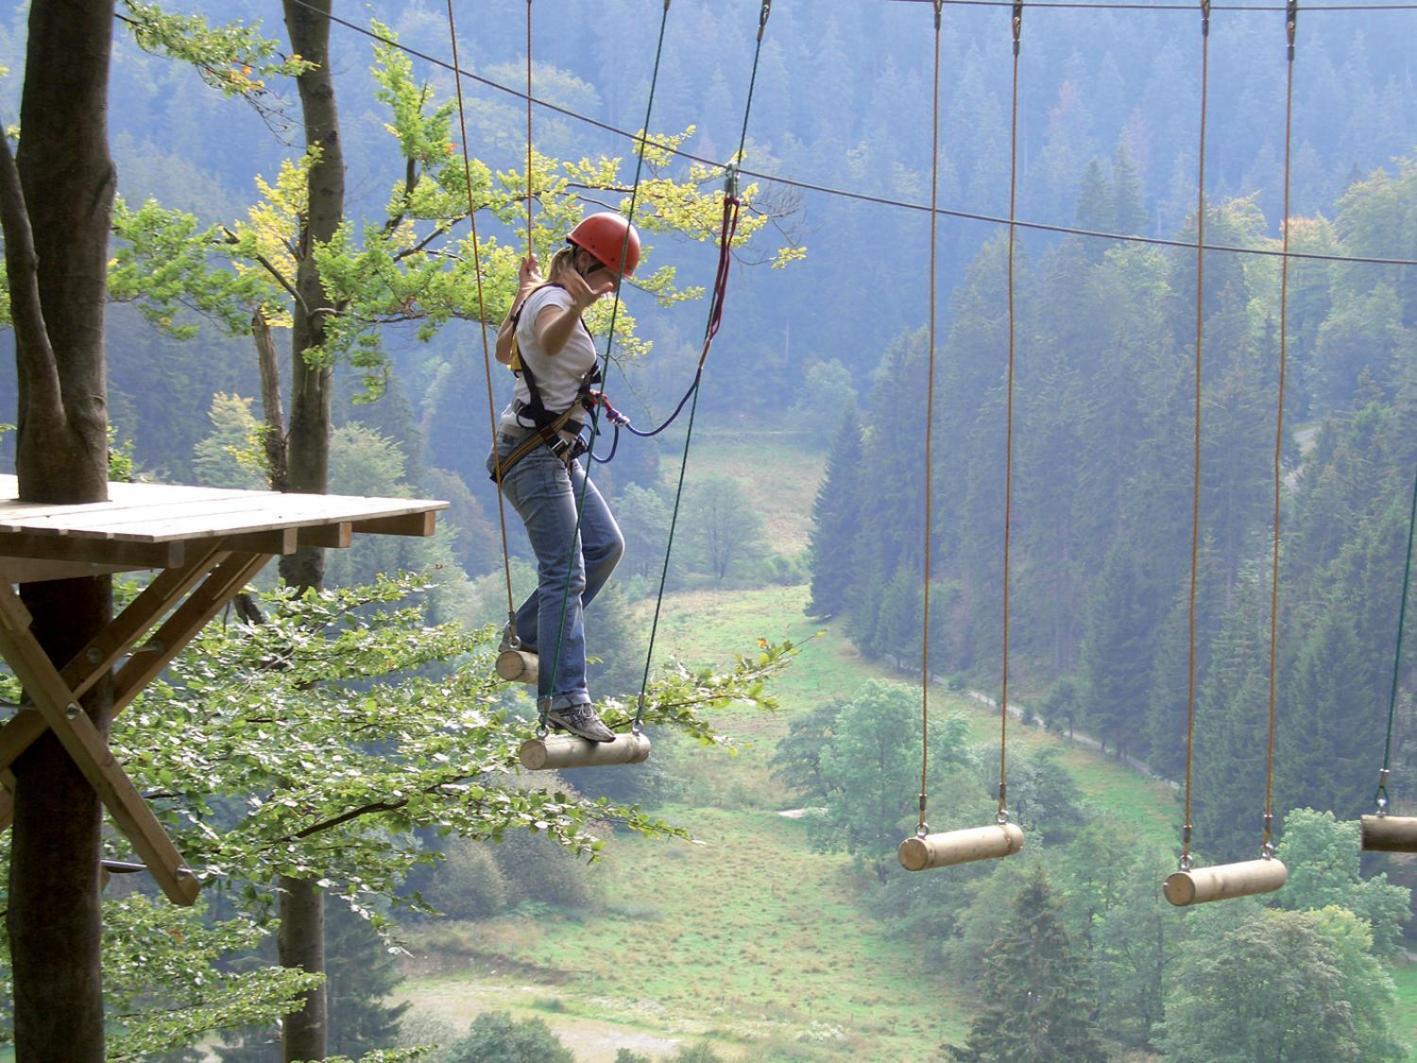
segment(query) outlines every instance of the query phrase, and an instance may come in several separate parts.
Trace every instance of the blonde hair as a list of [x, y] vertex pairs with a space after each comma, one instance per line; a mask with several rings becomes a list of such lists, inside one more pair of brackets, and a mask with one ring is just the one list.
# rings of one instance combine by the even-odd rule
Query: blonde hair
[[546, 276], [547, 282], [554, 282], [560, 272], [574, 269], [573, 260], [579, 248], [572, 245], [567, 245], [558, 250], [551, 260]]

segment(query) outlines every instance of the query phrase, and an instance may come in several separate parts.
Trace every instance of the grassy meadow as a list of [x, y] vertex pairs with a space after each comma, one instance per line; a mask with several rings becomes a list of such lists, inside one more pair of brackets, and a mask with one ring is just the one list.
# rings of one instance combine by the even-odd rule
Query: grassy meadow
[[[754, 648], [759, 637], [796, 642], [801, 653], [773, 688], [781, 703], [777, 714], [729, 708], [720, 719], [732, 747], [705, 749], [677, 741], [654, 753], [682, 785], [674, 804], [654, 810], [692, 833], [690, 843], [615, 836], [590, 874], [598, 877], [602, 902], [578, 919], [563, 914], [513, 915], [477, 922], [437, 922], [417, 931], [400, 995], [419, 1013], [461, 1031], [482, 1011], [503, 1010], [544, 1019], [584, 1063], [611, 1063], [620, 1047], [663, 1059], [683, 1045], [707, 1041], [725, 1060], [925, 1059], [941, 1041], [962, 1041], [971, 1006], [921, 964], [916, 942], [893, 934], [857, 900], [860, 882], [848, 856], [812, 852], [790, 795], [770, 774], [771, 753], [793, 717], [876, 676], [915, 681], [862, 659], [839, 632], [805, 618], [806, 586], [692, 591], [666, 598], [658, 652], [694, 663], [721, 663]], [[821, 462], [774, 437], [760, 442], [740, 436], [695, 448], [693, 471], [737, 477], [761, 506], [773, 549], [788, 555], [802, 550]], [[1096, 752], [1033, 727], [1014, 723], [1009, 738], [1020, 746], [1060, 745], [1062, 761], [1091, 801], [1144, 836], [1169, 845], [1174, 838], [1179, 804], [1174, 790]], [[993, 740], [997, 718], [988, 706], [942, 688], [932, 694], [932, 709], [965, 715], [978, 742]], [[765, 465], [803, 468], [792, 489], [767, 491], [756, 473]], [[1397, 971], [1400, 1003], [1417, 1003], [1417, 968]], [[1417, 1019], [1402, 1030], [1417, 1042]], [[650, 607], [641, 604], [638, 615], [647, 628]]]

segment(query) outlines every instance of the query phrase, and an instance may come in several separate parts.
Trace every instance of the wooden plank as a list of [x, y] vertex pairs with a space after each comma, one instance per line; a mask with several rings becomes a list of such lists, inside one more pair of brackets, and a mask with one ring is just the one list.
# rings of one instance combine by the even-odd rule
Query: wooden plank
[[137, 643], [157, 620], [169, 611], [216, 567], [227, 555], [220, 542], [210, 542], [192, 551], [192, 556], [184, 566], [163, 571], [61, 670], [61, 676], [76, 698], [80, 697], [125, 654]]
[[436, 522], [436, 513], [432, 511], [424, 511], [401, 515], [370, 518], [355, 521], [353, 527], [355, 533], [380, 534], [420, 537], [431, 537], [434, 533]]
[[252, 495], [210, 500], [196, 499], [169, 503], [159, 502], [142, 507], [129, 507], [115, 511], [97, 510], [80, 514], [60, 513], [25, 519], [23, 527], [34, 532], [80, 537], [106, 537], [137, 542], [161, 542], [192, 538], [210, 538], [225, 534], [269, 530], [292, 522], [271, 518], [272, 511], [280, 508], [268, 503], [267, 496]]
[[131, 704], [146, 685], [162, 671], [200, 630], [224, 607], [271, 558], [269, 554], [247, 554], [233, 553], [225, 559], [161, 626], [151, 637], [155, 651], [130, 657], [114, 675], [114, 714]]
[[182, 565], [185, 545], [181, 542], [143, 543], [31, 533], [0, 534], [0, 558], [29, 558], [48, 561], [77, 561], [106, 565], [133, 566], [144, 568], [168, 568]]
[[249, 497], [205, 503], [184, 503], [176, 506], [158, 505], [145, 510], [129, 509], [114, 513], [44, 516], [25, 522], [22, 531], [35, 535], [56, 535], [150, 543], [213, 537], [289, 527], [313, 526], [348, 521], [413, 516], [446, 507], [446, 503], [429, 500], [372, 499], [337, 496], [288, 495], [252, 493]]
[[351, 521], [341, 521], [340, 523], [302, 527], [298, 529], [299, 546], [333, 549], [347, 549], [352, 545], [353, 525]]
[[91, 577], [125, 572], [142, 571], [150, 567], [145, 565], [114, 565], [75, 561], [53, 561], [22, 558], [0, 559], [0, 580], [16, 584]]
[[299, 539], [299, 529], [294, 527], [277, 529], [226, 536], [219, 540], [232, 551], [247, 553], [258, 553], [274, 555], [284, 555], [294, 553], [297, 548]]
[[90, 718], [74, 700], [54, 666], [11, 604], [18, 600], [8, 585], [0, 585], [0, 650], [69, 756], [93, 787], [114, 820], [146, 864], [170, 901], [191, 906], [200, 887], [192, 873], [185, 871], [180, 853], [119, 765]]
[[176, 501], [187, 499], [213, 499], [252, 494], [238, 489], [200, 487], [196, 486], [140, 483], [109, 482], [108, 501], [70, 504], [24, 502], [18, 501], [18, 483], [15, 474], [0, 475], [0, 529], [14, 522], [51, 515], [84, 513], [105, 510], [114, 512], [129, 508], [151, 506], [155, 500]]

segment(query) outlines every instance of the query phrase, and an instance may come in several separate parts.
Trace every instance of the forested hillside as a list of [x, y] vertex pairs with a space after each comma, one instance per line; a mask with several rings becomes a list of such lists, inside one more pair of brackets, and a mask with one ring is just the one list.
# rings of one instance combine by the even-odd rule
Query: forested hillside
[[[1070, 240], [1026, 257], [1018, 288], [1020, 335], [1015, 418], [1013, 648], [1027, 700], [1054, 726], [1087, 730], [1115, 751], [1139, 756], [1161, 775], [1179, 780], [1184, 754], [1193, 415], [1194, 254]], [[1352, 818], [1369, 807], [1384, 739], [1417, 438], [1417, 305], [1408, 268], [1300, 261], [1292, 270], [1280, 612], [1280, 751], [1277, 790], [1282, 805], [1322, 807]], [[1202, 550], [1198, 584], [1197, 830], [1216, 857], [1252, 850], [1263, 793], [1268, 648], [1270, 509], [1277, 386], [1278, 264], [1270, 257], [1211, 254], [1207, 272], [1200, 499]], [[821, 616], [843, 614], [858, 644], [870, 654], [917, 662], [920, 654], [923, 476], [899, 457], [919, 447], [924, 413], [906, 399], [924, 390], [925, 350], [919, 331], [900, 337], [887, 353], [860, 422], [849, 414], [832, 446], [828, 475], [816, 504], [812, 609]], [[1004, 327], [1002, 245], [983, 248], [957, 295], [940, 358], [939, 460], [932, 471], [937, 508], [932, 662], [986, 683], [998, 670], [1001, 600], [1004, 422], [997, 354]], [[1413, 232], [1417, 170], [1406, 164], [1350, 186], [1331, 214], [1294, 220], [1294, 248], [1363, 256], [1396, 233]], [[1248, 198], [1216, 208], [1207, 231], [1236, 246], [1267, 247], [1261, 214]], [[866, 523], [859, 515], [890, 512], [906, 519]]]
[[[1181, 6], [1024, 6], [1016, 158], [1012, 159], [1009, 6], [943, 5], [940, 153], [930, 158], [932, 3], [895, 0], [774, 0], [765, 26], [741, 175], [745, 203], [723, 317], [695, 405], [700, 434], [630, 438], [592, 472], [627, 540], [624, 560], [589, 614], [590, 686], [607, 721], [622, 728], [647, 704], [655, 755], [639, 767], [521, 773], [516, 746], [535, 729], [534, 697], [496, 679], [491, 662], [510, 603], [536, 586], [535, 559], [514, 513], [505, 549], [488, 469], [489, 415], [511, 396], [511, 374], [483, 375], [484, 335], [509, 309], [528, 239], [546, 261], [585, 211], [635, 207], [647, 254], [614, 312], [604, 300], [586, 315], [611, 368], [604, 390], [642, 430], [668, 416], [694, 377], [716, 261], [723, 177], [742, 123], [762, 0], [623, 0], [457, 5], [467, 136], [460, 134], [446, 6], [434, 0], [335, 5], [331, 57], [345, 192], [328, 241], [308, 236], [321, 149], [308, 151], [281, 3], [186, 0], [183, 22], [121, 0], [108, 120], [117, 176], [105, 327], [112, 474], [244, 489], [284, 486], [278, 360], [330, 374], [329, 492], [449, 500], [436, 537], [358, 540], [298, 596], [267, 575], [112, 726], [113, 748], [207, 887], [197, 909], [166, 908], [138, 874], [113, 881], [104, 897], [104, 1006], [113, 1058], [281, 1059], [281, 1024], [322, 982], [280, 953], [276, 913], [295, 880], [326, 897], [330, 1059], [440, 1042], [441, 1059], [680, 1059], [954, 1059], [1381, 1060], [1406, 1058], [1411, 863], [1359, 852], [1354, 817], [1371, 809], [1395, 691], [1391, 794], [1398, 812], [1417, 812], [1413, 642], [1393, 661], [1417, 450], [1417, 266], [1354, 259], [1417, 260], [1417, 119], [1412, 10], [1305, 9], [1298, 25], [1290, 218], [1283, 212], [1285, 36], [1282, 10], [1215, 8], [1211, 29], [1203, 292], [1195, 292], [1201, 12]], [[1278, 629], [1277, 845], [1293, 877], [1275, 897], [1178, 914], [1156, 889], [1175, 861], [1186, 741], [1196, 306], [1204, 338], [1196, 611], [1195, 848], [1203, 863], [1255, 857], [1261, 840], [1271, 619]], [[921, 731], [917, 678], [927, 638], [937, 706], [928, 774], [938, 830], [993, 817], [1001, 646], [1009, 304], [1016, 306], [1011, 554], [1012, 810], [1028, 848], [1011, 860], [907, 876], [894, 847], [916, 829]], [[0, 30], [0, 113], [15, 138], [31, 4], [15, 3]], [[1281, 317], [1287, 327], [1279, 612], [1270, 617], [1273, 477]], [[931, 172], [939, 174], [937, 343], [928, 350]], [[666, 33], [642, 183], [634, 155], [665, 7]], [[523, 102], [527, 13], [534, 32], [532, 177]], [[16, 410], [25, 386], [10, 357], [0, 363], [0, 408]], [[1009, 283], [1009, 172], [1018, 163], [1016, 258]], [[936, 361], [933, 452], [925, 454], [926, 366]], [[923, 588], [926, 484], [933, 496], [932, 583]], [[312, 308], [294, 282], [314, 269], [326, 304]], [[13, 467], [17, 432], [2, 433], [0, 460]], [[1281, 307], [1284, 234], [1293, 257]], [[294, 350], [318, 318], [321, 343]], [[104, 855], [132, 857], [116, 833]]]

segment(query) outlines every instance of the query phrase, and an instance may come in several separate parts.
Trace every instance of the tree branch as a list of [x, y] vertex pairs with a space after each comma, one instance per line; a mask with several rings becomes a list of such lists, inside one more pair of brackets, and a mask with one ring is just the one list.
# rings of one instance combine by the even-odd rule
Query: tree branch
[[419, 180], [419, 174], [417, 168], [417, 160], [407, 157], [404, 189], [401, 209], [387, 219], [383, 228], [384, 235], [392, 234], [402, 222], [406, 216], [408, 203]]
[[456, 222], [462, 220], [463, 215], [450, 224], [446, 225], [440, 223], [428, 236], [417, 244], [403, 250], [393, 256], [394, 261], [400, 261], [422, 251], [437, 238], [446, 234]]
[[[303, 309], [307, 309], [301, 295], [286, 277], [268, 260], [258, 252], [253, 256], [267, 271], [297, 302]], [[239, 240], [235, 233], [223, 226], [223, 230], [228, 244], [238, 244]]]
[[43, 423], [62, 425], [66, 418], [57, 364], [44, 319], [38, 284], [38, 263], [29, 216], [15, 161], [6, 136], [0, 130], [0, 224], [4, 232], [6, 265], [10, 286], [17, 355], [27, 395], [27, 404]]

